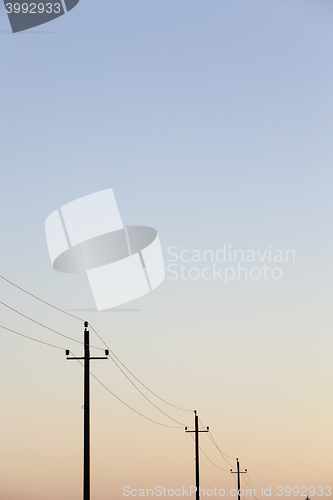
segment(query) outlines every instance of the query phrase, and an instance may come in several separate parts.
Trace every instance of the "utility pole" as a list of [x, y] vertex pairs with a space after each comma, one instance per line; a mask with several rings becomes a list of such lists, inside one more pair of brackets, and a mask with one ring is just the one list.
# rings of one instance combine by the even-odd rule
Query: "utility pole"
[[66, 349], [67, 360], [84, 360], [84, 456], [83, 479], [83, 500], [90, 500], [90, 359], [108, 359], [109, 350], [105, 350], [105, 357], [90, 357], [90, 334], [88, 328], [88, 322], [84, 322], [84, 357], [69, 357], [70, 351]]
[[240, 471], [240, 467], [238, 458], [236, 458], [237, 462], [237, 471], [233, 471], [231, 468], [230, 471], [232, 473], [236, 473], [237, 475], [238, 493], [238, 500], [241, 500], [240, 491], [240, 474], [245, 473], [247, 473], [247, 469], [243, 470], [245, 471]]
[[199, 430], [198, 421], [198, 416], [196, 410], [194, 410], [195, 418], [195, 430], [193, 431], [187, 430], [187, 427], [185, 427], [185, 432], [191, 433], [195, 432], [195, 466], [196, 486], [196, 500], [200, 499], [199, 475], [199, 432], [209, 432], [209, 428], [208, 426], [206, 430]]

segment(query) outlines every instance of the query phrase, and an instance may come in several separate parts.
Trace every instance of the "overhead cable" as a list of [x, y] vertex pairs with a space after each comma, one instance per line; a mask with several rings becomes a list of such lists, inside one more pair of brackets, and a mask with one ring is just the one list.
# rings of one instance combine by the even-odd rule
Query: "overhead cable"
[[[90, 371], [90, 375], [105, 389], [113, 396], [119, 401], [130, 409], [137, 414], [146, 419], [158, 425], [169, 428], [178, 429], [182, 429], [183, 427], [172, 426], [161, 423], [150, 418], [141, 413], [124, 401], [115, 394], [100, 380]], [[76, 360], [83, 366], [84, 366], [82, 362], [78, 359]]]
[[19, 332], [13, 330], [2, 325], [0, 325], [0, 328], [2, 328], [6, 330], [33, 341], [58, 349], [65, 350], [64, 348], [39, 340], [23, 334]]
[[43, 303], [65, 314], [81, 321], [85, 321], [83, 319], [76, 316], [64, 310], [59, 308], [48, 302], [47, 302], [21, 287], [17, 285], [3, 276], [1, 275], [0, 274], [0, 278], [29, 295]]
[[[221, 455], [224, 460], [228, 463], [228, 465], [232, 467], [232, 464], [228, 461], [226, 457], [232, 459], [234, 458], [230, 457], [223, 452], [222, 451], [217, 444], [214, 438], [211, 433], [211, 429], [209, 433], [207, 433], [207, 434], [209, 438], [213, 444], [217, 449]], [[201, 425], [203, 426], [203, 424], [201, 420], [199, 419]]]
[[[90, 327], [94, 332], [97, 336], [109, 350], [110, 352], [117, 360], [127, 371], [128, 373], [147, 390], [157, 398], [168, 405], [179, 410], [193, 413], [193, 410], [187, 409], [182, 408], [172, 404], [160, 397], [152, 391], [133, 374], [126, 366], [116, 355], [110, 348], [108, 345], [97, 332], [90, 323]], [[113, 359], [111, 358], [112, 360], [118, 367], [121, 371], [121, 369]]]
[[[199, 444], [199, 448], [200, 450], [203, 454], [213, 465], [219, 469], [224, 471], [229, 472], [229, 470], [227, 469], [225, 469], [219, 466], [209, 458], [205, 452], [204, 452], [200, 446]], [[195, 439], [192, 434], [190, 434], [193, 440], [195, 441]]]
[[[94, 332], [97, 336], [109, 350], [110, 352], [127, 371], [136, 380], [147, 390], [156, 397], [168, 405], [179, 410], [184, 411], [188, 411], [192, 412], [194, 410], [185, 409], [172, 404], [160, 397], [152, 391], [135, 376], [124, 364], [109, 347], [93, 327], [90, 323], [90, 327]], [[69, 316], [79, 320], [84, 321], [83, 319], [76, 316], [62, 309], [57, 307], [50, 303], [40, 298], [1, 275], [0, 274], [0, 278], [7, 282], [13, 286], [43, 303]], [[132, 381], [131, 382], [148, 401], [155, 406], [135, 385]], [[120, 368], [111, 356], [112, 361]], [[50, 330], [56, 333], [60, 333], [53, 330], [46, 327]], [[35, 321], [30, 318], [21, 314], [32, 321]], [[82, 344], [82, 342], [72, 339], [77, 342]], [[158, 410], [163, 413], [165, 413], [161, 410]], [[46, 325], [42, 325], [39, 323], [42, 327]], [[171, 420], [174, 420], [171, 416]], [[96, 349], [101, 349], [100, 347]], [[181, 422], [175, 421], [177, 423]]]
[[[82, 345], [84, 345], [84, 343], [80, 341], [61, 333], [43, 324], [24, 314], [5, 303], [1, 301], [0, 300], [0, 304], [1, 304], [14, 312], [46, 329], [63, 337], [70, 340], [78, 343]], [[95, 346], [90, 346], [93, 348], [98, 349], [103, 351], [105, 349]]]

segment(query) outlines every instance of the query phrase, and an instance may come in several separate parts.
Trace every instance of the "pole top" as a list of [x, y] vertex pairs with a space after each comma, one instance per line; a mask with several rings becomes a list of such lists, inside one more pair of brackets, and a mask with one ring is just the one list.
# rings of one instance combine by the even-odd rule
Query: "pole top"
[[86, 321], [84, 321], [84, 327], [87, 328], [88, 326], [88, 322]]
[[195, 409], [194, 412], [195, 416], [197, 413], [197, 411]]

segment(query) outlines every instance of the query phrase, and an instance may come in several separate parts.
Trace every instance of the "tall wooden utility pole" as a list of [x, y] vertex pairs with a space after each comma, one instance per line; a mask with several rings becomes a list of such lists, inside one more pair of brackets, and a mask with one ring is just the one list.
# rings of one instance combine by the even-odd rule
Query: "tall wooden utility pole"
[[84, 456], [83, 479], [83, 500], [90, 500], [90, 359], [108, 359], [109, 350], [105, 350], [105, 357], [90, 357], [90, 334], [88, 328], [88, 322], [84, 322], [84, 357], [69, 357], [70, 351], [66, 349], [66, 355], [68, 360], [84, 360]]
[[240, 471], [240, 467], [238, 458], [236, 458], [237, 462], [237, 471], [233, 471], [231, 468], [230, 471], [232, 473], [236, 473], [237, 475], [238, 493], [238, 500], [241, 500], [240, 491], [241, 487], [240, 486], [240, 474], [245, 473], [247, 473], [247, 469], [243, 470], [245, 471]]
[[194, 410], [195, 418], [195, 430], [193, 431], [187, 430], [187, 427], [185, 427], [185, 431], [191, 433], [195, 432], [195, 466], [196, 488], [196, 500], [200, 500], [200, 496], [199, 475], [199, 432], [209, 432], [209, 428], [208, 426], [206, 430], [199, 430], [198, 421], [198, 416], [196, 410]]

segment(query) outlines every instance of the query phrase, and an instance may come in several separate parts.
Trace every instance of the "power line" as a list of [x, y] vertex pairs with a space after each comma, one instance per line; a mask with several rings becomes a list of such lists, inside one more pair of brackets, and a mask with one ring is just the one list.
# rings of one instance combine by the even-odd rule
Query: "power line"
[[252, 490], [253, 489], [254, 489], [251, 482], [249, 475], [248, 473], [247, 476], [243, 476], [247, 479], [245, 480], [248, 480], [249, 484]]
[[[111, 353], [128, 372], [136, 380], [147, 390], [157, 398], [170, 406], [182, 411], [193, 411], [191, 410], [185, 409], [171, 404], [153, 392], [134, 375], [121, 361], [109, 347], [106, 343], [92, 326], [90, 325], [91, 328], [97, 336], [109, 350]], [[27, 294], [31, 296], [41, 302], [69, 316], [79, 320], [84, 321], [83, 319], [71, 314], [64, 310], [55, 306], [52, 304], [40, 298], [1, 275], [0, 274], [0, 278]], [[135, 385], [131, 380], [131, 382], [134, 386], [147, 400], [161, 412], [177, 423], [181, 423], [170, 417], [150, 401]], [[30, 318], [22, 314], [22, 315], [31, 320], [31, 321], [35, 321]], [[120, 368], [110, 355], [113, 362]], [[74, 339], [71, 339], [81, 344], [81, 342]], [[54, 332], [59, 333], [47, 327], [45, 327]], [[14, 310], [20, 314], [18, 311]], [[40, 323], [36, 322], [42, 326]], [[100, 347], [96, 349], [101, 349]], [[182, 426], [185, 424], [181, 424]]]
[[[255, 489], [254, 489], [250, 480], [250, 478], [248, 474], [245, 476], [244, 477], [244, 478], [250, 488], [250, 489], [255, 491]], [[255, 494], [254, 496], [255, 500], [258, 500]]]
[[4, 276], [0, 275], [0, 278], [29, 295], [43, 303], [65, 314], [81, 321], [85, 321], [83, 319], [71, 314], [68, 312], [55, 306], [52, 304], [40, 298], [26, 290], [22, 288], [6, 278]]
[[[133, 411], [144, 418], [154, 423], [164, 427], [178, 429], [182, 428], [184, 427], [171, 426], [158, 422], [144, 415], [132, 407], [120, 398], [115, 394], [104, 384], [93, 374], [90, 371], [90, 375], [101, 385], [111, 394], [118, 400]], [[45, 345], [65, 351], [63, 347], [58, 346], [36, 339], [13, 330], [0, 324], [0, 327], [6, 330], [33, 341]], [[77, 361], [83, 366], [79, 359]], [[75, 355], [70, 351], [73, 356]]]
[[[186, 409], [182, 408], [172, 404], [160, 397], [152, 391], [135, 376], [115, 354], [110, 348], [107, 344], [97, 332], [90, 323], [91, 330], [92, 329], [97, 336], [109, 350], [110, 352], [117, 360], [128, 372], [132, 377], [136, 380], [147, 390], [157, 398], [168, 405], [179, 410], [188, 412], [192, 412], [194, 410]], [[114, 363], [118, 366], [118, 368], [122, 371], [120, 367], [117, 364], [112, 358], [111, 355], [110, 357]]]
[[111, 355], [110, 358], [115, 364], [121, 372], [127, 379], [143, 397], [154, 407], [168, 418], [173, 421], [183, 426], [185, 426], [186, 425], [176, 420], [170, 416], [161, 409], [150, 400], [134, 383], [121, 368], [115, 361], [112, 357]]
[[219, 466], [210, 459], [207, 455], [202, 449], [200, 446], [200, 449], [203, 454], [214, 466], [223, 471], [229, 472], [228, 469], [225, 469]]
[[[114, 357], [127, 371], [139, 383], [154, 396], [166, 404], [176, 409], [183, 411], [192, 412], [192, 410], [179, 407], [170, 403], [159, 396], [152, 391], [134, 375], [109, 347], [106, 343], [93, 327], [90, 325], [91, 328], [97, 336], [109, 350]], [[48, 306], [73, 318], [83, 321], [83, 319], [68, 312], [44, 300], [21, 287], [1, 275], [0, 278], [25, 293]], [[134, 412], [147, 420], [164, 427], [177, 429], [183, 427], [172, 426], [160, 423], [148, 417], [136, 410], [120, 398], [115, 394], [93, 374], [90, 372], [91, 376], [105, 389], [118, 400]], [[1, 304], [29, 320], [61, 336], [70, 340], [85, 345], [82, 342], [72, 338], [55, 330], [50, 328], [43, 324], [27, 316], [6, 304], [0, 301]], [[42, 341], [13, 330], [0, 324], [0, 328], [1, 328], [38, 343], [62, 350], [66, 350], [64, 348]], [[146, 399], [157, 409], [166, 416], [177, 423], [180, 423], [165, 413], [148, 398], [140, 390], [129, 378], [119, 366], [114, 359], [110, 356], [111, 359], [118, 368], [131, 383], [140, 393]], [[231, 465], [225, 457], [232, 459], [235, 459], [223, 453], [218, 446], [213, 436], [209, 435], [209, 437], [220, 453], [226, 462]], [[221, 470], [226, 471], [228, 470], [220, 467], [211, 460], [200, 446], [199, 449], [203, 454], [213, 465]], [[250, 478], [248, 478], [250, 488], [253, 489]], [[90, 346], [96, 349], [103, 350], [102, 348], [95, 346]], [[201, 425], [203, 426], [202, 422], [200, 421]]]
[[[183, 426], [186, 426], [183, 423], [176, 420], [170, 416], [161, 409], [148, 398], [135, 384], [122, 369], [112, 357], [111, 355], [110, 358], [117, 367], [126, 378], [135, 388], [149, 403], [168, 418], [177, 423]], [[102, 338], [90, 324], [91, 328], [108, 349], [114, 357], [116, 357], [120, 363], [124, 366], [121, 362], [115, 355]]]
[[224, 454], [220, 449], [216, 442], [215, 441], [211, 436], [210, 439], [213, 444], [217, 449], [220, 453], [222, 457], [226, 462], [229, 466], [233, 466], [230, 463], [226, 458]]
[[210, 433], [210, 437], [211, 437], [214, 444], [223, 456], [228, 458], [232, 460], [236, 460], [236, 458], [235, 457], [231, 457], [226, 454], [223, 452], [222, 451], [218, 446], [213, 436]]
[[[148, 417], [136, 410], [131, 406], [124, 401], [115, 394], [100, 380], [90, 371], [90, 375], [105, 389], [118, 400], [130, 409], [144, 418], [152, 422], [161, 426], [169, 428], [177, 429], [184, 428], [182, 427], [172, 426], [161, 423], [154, 420]], [[79, 361], [81, 360], [76, 360], [82, 365], [83, 367], [83, 364]], [[71, 354], [73, 354], [71, 350]]]
[[[208, 435], [209, 438], [213, 444], [218, 450], [222, 457], [228, 464], [228, 465], [232, 467], [232, 465], [225, 457], [232, 459], [232, 457], [230, 457], [224, 453], [222, 451], [217, 444], [214, 438], [211, 434], [211, 431]], [[200, 419], [200, 423], [203, 427], [203, 424]]]
[[91, 376], [101, 385], [110, 393], [117, 399], [130, 409], [144, 418], [156, 424], [166, 427], [176, 429], [181, 429], [184, 427], [182, 426], [180, 427], [176, 426], [172, 426], [164, 424], [161, 423], [149, 418], [136, 410], [118, 397], [107, 387], [93, 374], [91, 372]]
[[[221, 470], [228, 472], [230, 471], [227, 469], [225, 469], [219, 466], [209, 458], [207, 454], [203, 451], [201, 447], [199, 446], [200, 451], [201, 451], [206, 458], [216, 467]], [[192, 434], [191, 435], [191, 436], [194, 441], [194, 438]]]
[[216, 442], [214, 438], [211, 435], [210, 439], [213, 444], [217, 449], [220, 453], [222, 457], [228, 465], [232, 467], [232, 465], [226, 457], [225, 455], [219, 447]]
[[52, 347], [59, 349], [64, 350], [64, 348], [39, 340], [28, 336], [21, 333], [13, 330], [2, 325], [0, 325], [0, 328], [2, 328], [6, 330], [21, 336], [23, 337], [39, 343]]
[[[46, 329], [57, 334], [70, 340], [78, 343], [84, 346], [84, 343], [78, 340], [74, 339], [55, 330], [39, 322], [28, 316], [13, 308], [0, 300], [0, 304], [8, 308], [14, 312], [25, 318]], [[168, 418], [177, 423], [183, 426], [186, 425], [176, 420], [163, 411], [148, 398], [134, 383], [121, 368], [110, 355], [110, 358], [115, 364], [118, 368], [129, 381], [147, 401], [159, 411], [163, 414]], [[104, 349], [94, 346], [89, 346], [103, 351]]]
[[[78, 343], [82, 345], [84, 345], [82, 341], [77, 340], [59, 332], [43, 324], [24, 314], [5, 303], [1, 301], [0, 300], [0, 304], [8, 308], [14, 312], [27, 319], [52, 332], [65, 338]], [[103, 350], [105, 349], [95, 346], [90, 346], [96, 349]]]

